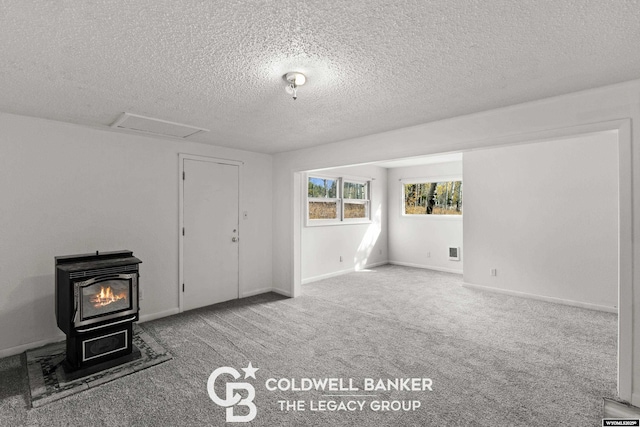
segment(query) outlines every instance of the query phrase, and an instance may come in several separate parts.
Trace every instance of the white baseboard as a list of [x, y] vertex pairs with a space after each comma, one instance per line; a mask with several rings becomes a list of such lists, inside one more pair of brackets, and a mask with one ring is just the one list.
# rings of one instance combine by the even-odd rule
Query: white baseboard
[[[354, 267], [352, 268], [346, 269], [324, 274], [307, 278], [301, 280], [301, 284], [303, 285], [314, 282], [329, 278], [335, 277], [354, 272], [359, 271]], [[388, 261], [381, 262], [373, 263], [365, 265], [364, 269], [374, 268], [379, 266], [388, 264]]]
[[638, 393], [632, 393], [631, 400], [631, 405], [635, 406], [640, 408], [640, 394]]
[[160, 312], [142, 315], [139, 318], [139, 322], [141, 323], [154, 320], [161, 318], [166, 317], [180, 313], [179, 312], [179, 308], [176, 307], [171, 309]]
[[344, 269], [346, 270], [341, 270], [333, 272], [320, 275], [307, 278], [301, 280], [301, 284], [303, 285], [321, 280], [339, 276], [350, 273], [356, 271], [353, 269]]
[[[387, 260], [375, 263], [367, 264], [364, 269], [368, 269], [377, 267], [389, 264], [389, 261], [385, 261]], [[358, 270], [357, 270], [355, 271], [360, 271]]]
[[467, 283], [463, 283], [463, 287], [485, 291], [532, 299], [565, 305], [612, 313], [617, 314], [618, 312], [617, 307], [611, 307], [571, 300], [534, 294], [532, 294], [516, 291], [486, 286]]
[[279, 294], [284, 296], [291, 297], [291, 292], [287, 291], [277, 288], [267, 287], [269, 288], [263, 288], [246, 292], [242, 294], [241, 298], [244, 298], [262, 294], [272, 292]]
[[604, 409], [603, 418], [634, 418], [636, 419], [640, 417], [640, 408], [634, 405], [630, 405], [626, 402], [613, 400], [605, 398], [604, 401]]
[[397, 261], [389, 261], [389, 264], [418, 268], [426, 269], [444, 272], [458, 274], [463, 274], [463, 270], [461, 269], [443, 268], [445, 267], [432, 266], [420, 264], [409, 263]]
[[278, 288], [273, 288], [269, 291], [276, 293], [290, 298], [292, 296], [291, 292], [287, 290], [283, 290]]
[[17, 346], [2, 350], [0, 350], [0, 358], [2, 358], [17, 355], [29, 350], [44, 346], [45, 345], [58, 342], [65, 340], [65, 334], [57, 335], [57, 336], [42, 340]]
[[273, 292], [284, 296], [291, 297], [291, 292], [287, 291], [277, 288], [267, 287], [269, 288], [263, 288], [255, 290], [244, 292], [241, 297], [241, 298], [245, 298], [266, 293]]
[[270, 287], [266, 288], [262, 288], [260, 289], [243, 292], [243, 293], [240, 298], [244, 298], [252, 296], [270, 292], [274, 289]]

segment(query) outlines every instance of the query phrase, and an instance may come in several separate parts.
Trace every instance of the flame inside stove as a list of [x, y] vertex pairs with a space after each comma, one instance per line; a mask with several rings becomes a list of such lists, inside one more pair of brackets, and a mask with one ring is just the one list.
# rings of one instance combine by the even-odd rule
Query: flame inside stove
[[90, 299], [90, 302], [93, 303], [95, 308], [103, 307], [117, 301], [121, 299], [126, 299], [127, 295], [126, 292], [122, 292], [116, 295], [112, 291], [110, 286], [107, 286], [106, 289], [102, 286], [100, 292], [98, 293]]

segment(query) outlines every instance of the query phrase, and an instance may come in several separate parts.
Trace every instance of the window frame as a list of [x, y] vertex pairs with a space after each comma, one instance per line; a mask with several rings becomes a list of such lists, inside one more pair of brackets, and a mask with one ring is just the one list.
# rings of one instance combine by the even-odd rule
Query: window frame
[[439, 220], [462, 220], [464, 214], [464, 210], [460, 215], [424, 214], [407, 214], [405, 211], [405, 200], [406, 196], [405, 191], [405, 185], [410, 184], [421, 184], [437, 182], [437, 183], [446, 182], [452, 182], [459, 181], [463, 184], [463, 177], [460, 175], [452, 175], [446, 176], [436, 175], [438, 176], [414, 178], [403, 178], [399, 180], [401, 187], [400, 209], [401, 217], [406, 218], [427, 218]]
[[[305, 225], [309, 227], [322, 226], [365, 224], [372, 222], [371, 217], [372, 187], [371, 183], [374, 179], [370, 178], [343, 176], [336, 176], [311, 173], [305, 175], [307, 185], [305, 189], [305, 206], [304, 210], [305, 214]], [[308, 190], [308, 183], [311, 178], [336, 180], [338, 182], [336, 190], [336, 198], [327, 198], [309, 197]], [[309, 208], [310, 202], [335, 202], [336, 204], [336, 218], [326, 219], [313, 219], [309, 218], [310, 209]], [[343, 197], [345, 182], [359, 184], [364, 184], [366, 187], [366, 199], [347, 199]], [[366, 218], [345, 218], [344, 213], [346, 204], [361, 204], [365, 205]]]
[[[342, 213], [342, 221], [348, 223], [371, 223], [371, 180], [360, 178], [341, 177], [341, 183], [342, 207], [341, 211]], [[350, 199], [344, 197], [344, 186], [345, 182], [356, 184], [360, 184], [365, 186], [366, 197], [363, 199]], [[346, 212], [345, 205], [347, 204], [361, 204], [365, 205], [365, 217], [361, 218], [344, 218], [344, 212]]]
[[[322, 225], [326, 225], [334, 223], [339, 223], [342, 216], [342, 207], [340, 202], [341, 200], [342, 184], [340, 178], [338, 177], [323, 175], [310, 174], [306, 176], [307, 185], [306, 190], [306, 208], [305, 210], [307, 222], [312, 221], [318, 221], [322, 223]], [[308, 197], [308, 185], [311, 178], [331, 180], [336, 181], [336, 198], [320, 197]], [[309, 206], [310, 202], [315, 202], [328, 203], [333, 202], [336, 206], [336, 218], [327, 218], [309, 219]]]

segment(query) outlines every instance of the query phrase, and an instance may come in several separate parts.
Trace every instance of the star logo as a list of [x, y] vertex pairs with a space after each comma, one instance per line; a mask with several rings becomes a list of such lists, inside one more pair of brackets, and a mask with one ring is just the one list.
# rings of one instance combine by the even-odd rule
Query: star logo
[[250, 378], [256, 379], [255, 372], [260, 369], [259, 368], [255, 368], [253, 367], [251, 362], [250, 361], [247, 367], [248, 368], [241, 368], [245, 373], [244, 379]]

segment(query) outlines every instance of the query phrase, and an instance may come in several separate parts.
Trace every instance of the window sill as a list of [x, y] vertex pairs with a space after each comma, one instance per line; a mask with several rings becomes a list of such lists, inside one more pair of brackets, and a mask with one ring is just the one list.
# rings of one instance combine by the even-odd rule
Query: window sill
[[314, 227], [333, 226], [356, 225], [371, 224], [373, 221], [369, 219], [363, 219], [361, 220], [347, 220], [343, 221], [325, 220], [307, 220], [305, 227]]
[[418, 218], [423, 219], [446, 220], [461, 220], [463, 219], [463, 215], [428, 215], [424, 214], [418, 215], [419, 214], [413, 215], [401, 214], [402, 219], [403, 218]]

